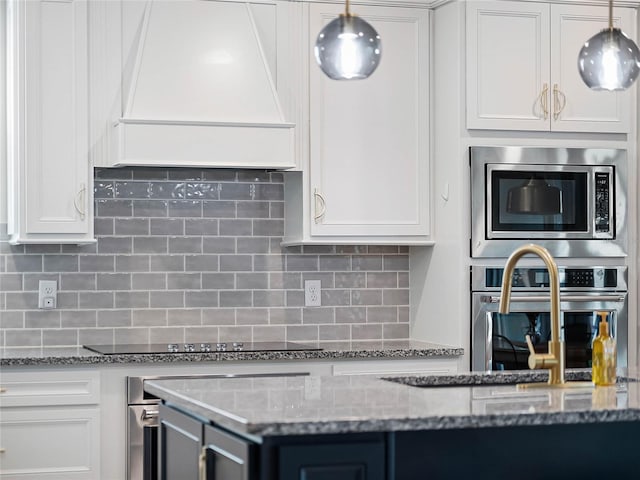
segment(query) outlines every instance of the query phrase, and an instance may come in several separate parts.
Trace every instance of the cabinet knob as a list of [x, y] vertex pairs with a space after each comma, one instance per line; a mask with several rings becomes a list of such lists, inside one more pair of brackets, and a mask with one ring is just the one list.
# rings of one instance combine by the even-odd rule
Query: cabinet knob
[[8, 390], [6, 388], [2, 387], [0, 387], [0, 394], [4, 393]]

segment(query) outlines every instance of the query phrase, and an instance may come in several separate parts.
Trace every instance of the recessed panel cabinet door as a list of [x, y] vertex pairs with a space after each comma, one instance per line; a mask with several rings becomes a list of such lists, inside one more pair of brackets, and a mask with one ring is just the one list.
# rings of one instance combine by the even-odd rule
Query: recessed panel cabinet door
[[[579, 75], [577, 64], [579, 52], [585, 42], [608, 25], [608, 9], [603, 7], [571, 5], [551, 5], [551, 35], [553, 47], [551, 53], [551, 80], [552, 130], [559, 131], [586, 132], [628, 132], [630, 128], [630, 109], [631, 101], [630, 90], [623, 92], [593, 91], [586, 86]], [[622, 29], [626, 34], [635, 39], [633, 24], [633, 11], [625, 8], [615, 8], [613, 12], [614, 26]]]
[[549, 130], [549, 56], [550, 52], [549, 29], [549, 5], [527, 2], [466, 2], [467, 36], [466, 42], [467, 60], [467, 128], [518, 130]]
[[8, 36], [7, 62], [8, 86], [8, 148], [9, 232], [13, 243], [77, 243], [92, 240], [92, 171], [89, 166], [88, 123], [88, 1], [82, 0], [54, 1], [50, 0], [26, 1], [9, 0], [7, 4]]
[[[310, 188], [313, 199], [311, 203], [311, 235], [316, 236], [331, 235], [378, 236], [428, 235], [429, 192], [429, 133], [428, 116], [429, 14], [426, 9], [362, 6], [353, 7], [353, 12], [369, 22], [381, 36], [382, 54], [379, 67], [367, 80], [335, 81], [326, 77], [311, 58], [310, 74]], [[319, 30], [345, 10], [342, 5], [310, 4], [310, 40], [312, 48]]]

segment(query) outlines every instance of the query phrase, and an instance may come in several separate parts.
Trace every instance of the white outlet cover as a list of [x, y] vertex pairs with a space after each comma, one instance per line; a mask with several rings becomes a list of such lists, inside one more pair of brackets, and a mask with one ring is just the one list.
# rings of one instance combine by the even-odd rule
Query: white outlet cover
[[39, 283], [38, 308], [43, 309], [51, 309], [56, 308], [57, 300], [57, 282], [48, 280], [40, 280]]
[[305, 280], [304, 284], [305, 298], [305, 306], [321, 306], [321, 280]]

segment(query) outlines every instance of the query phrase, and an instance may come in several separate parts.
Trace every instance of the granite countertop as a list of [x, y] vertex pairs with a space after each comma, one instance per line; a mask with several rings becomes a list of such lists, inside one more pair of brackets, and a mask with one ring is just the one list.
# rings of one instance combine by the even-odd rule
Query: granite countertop
[[462, 348], [417, 341], [391, 341], [387, 342], [352, 343], [346, 342], [336, 345], [317, 344], [324, 350], [249, 352], [174, 353], [146, 354], [102, 355], [80, 347], [58, 348], [54, 347], [32, 348], [0, 348], [0, 366], [13, 366], [113, 364], [164, 363], [193, 362], [246, 361], [361, 359], [375, 358], [380, 359], [442, 357], [460, 356], [465, 352]]
[[[289, 377], [161, 380], [145, 382], [145, 390], [184, 410], [189, 411], [245, 436], [254, 438], [266, 436], [395, 431], [605, 422], [614, 421], [640, 421], [640, 383], [638, 377], [621, 379], [615, 387], [556, 389], [545, 387], [523, 390], [507, 382], [545, 379], [545, 372], [519, 372], [512, 374], [498, 374], [414, 377], [414, 383], [434, 385], [426, 388], [418, 388], [401, 383], [363, 376], [321, 377]], [[501, 377], [502, 385], [477, 385], [497, 376]], [[585, 375], [568, 375], [567, 379]], [[459, 385], [445, 387], [452, 382]]]

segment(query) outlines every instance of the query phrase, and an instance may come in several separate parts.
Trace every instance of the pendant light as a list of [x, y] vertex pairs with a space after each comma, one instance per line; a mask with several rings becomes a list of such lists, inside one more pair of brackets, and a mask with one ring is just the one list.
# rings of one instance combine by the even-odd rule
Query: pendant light
[[581, 49], [578, 58], [578, 67], [580, 75], [587, 86], [594, 90], [623, 90], [631, 86], [640, 72], [640, 51], [637, 45], [618, 28], [614, 28], [612, 19], [613, 1], [609, 0], [609, 26], [589, 39]]
[[349, 12], [349, 0], [346, 0], [345, 13], [328, 23], [320, 32], [317, 38], [314, 50], [316, 60], [322, 71], [331, 79], [340, 80], [365, 79], [373, 73], [379, 64], [381, 56], [381, 40], [375, 29], [368, 23], [359, 17]]

